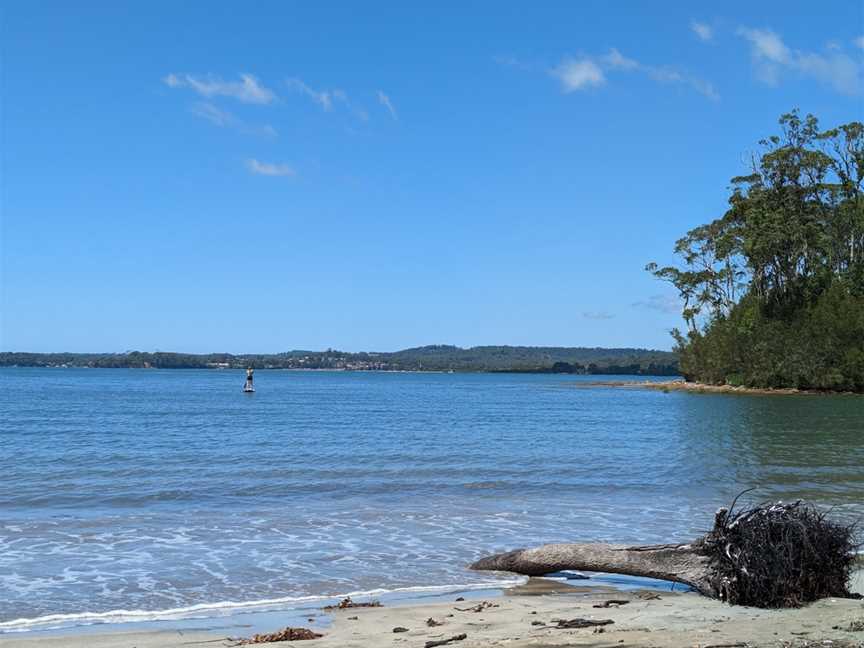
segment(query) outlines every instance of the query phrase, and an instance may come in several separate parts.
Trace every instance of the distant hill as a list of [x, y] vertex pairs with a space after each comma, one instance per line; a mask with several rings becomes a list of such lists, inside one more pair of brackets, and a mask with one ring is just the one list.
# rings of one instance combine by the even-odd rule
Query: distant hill
[[[393, 362], [403, 365], [432, 370], [503, 371], [546, 371], [557, 368], [560, 373], [647, 373], [650, 367], [662, 374], [677, 373], [677, 357], [670, 352], [633, 348], [536, 347], [516, 346], [482, 346], [467, 348], [442, 345], [434, 345], [403, 350], [385, 355]], [[568, 364], [574, 369], [568, 371]], [[578, 371], [579, 366], [585, 371]]]
[[0, 352], [0, 366], [131, 368], [240, 368], [248, 366], [267, 369], [327, 369], [360, 370], [490, 372], [532, 372], [551, 373], [678, 375], [678, 358], [673, 352], [633, 348], [612, 348], [493, 346], [464, 348], [447, 345], [432, 345], [391, 352], [370, 352], [352, 353], [329, 349], [325, 351], [307, 351], [297, 350], [275, 354], [192, 354], [165, 352], [131, 352], [116, 354], [84, 353], [46, 353]]

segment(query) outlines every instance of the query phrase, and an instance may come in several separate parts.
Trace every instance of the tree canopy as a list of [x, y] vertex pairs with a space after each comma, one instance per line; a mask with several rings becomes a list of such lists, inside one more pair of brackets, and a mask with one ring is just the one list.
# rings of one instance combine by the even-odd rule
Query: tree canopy
[[749, 174], [733, 178], [728, 210], [720, 218], [691, 230], [675, 244], [675, 252], [683, 261], [682, 267], [649, 264], [645, 269], [676, 287], [682, 300], [686, 334], [674, 329], [682, 372], [690, 380], [764, 387], [789, 387], [864, 391], [864, 157], [864, 124], [856, 121], [822, 131], [815, 116], [792, 112], [780, 117], [781, 133], [760, 141], [760, 152], [753, 156]]

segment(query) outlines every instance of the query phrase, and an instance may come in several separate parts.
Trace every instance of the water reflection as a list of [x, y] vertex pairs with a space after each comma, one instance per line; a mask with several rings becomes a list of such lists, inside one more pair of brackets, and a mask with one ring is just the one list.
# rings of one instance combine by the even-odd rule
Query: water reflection
[[858, 517], [864, 502], [864, 398], [855, 396], [784, 396], [694, 395], [675, 395], [680, 416], [676, 423], [688, 437], [687, 450], [715, 486], [725, 474], [736, 489], [757, 488], [750, 498], [779, 499], [808, 499], [827, 506], [837, 506], [844, 515]]

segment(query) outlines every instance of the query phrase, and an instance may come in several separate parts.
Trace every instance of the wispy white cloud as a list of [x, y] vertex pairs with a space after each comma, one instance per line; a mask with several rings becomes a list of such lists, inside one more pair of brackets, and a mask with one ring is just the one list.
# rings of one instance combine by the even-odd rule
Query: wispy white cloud
[[712, 83], [698, 77], [688, 77], [682, 80], [695, 90], [710, 99], [715, 101], [719, 101], [720, 97], [719, 93]]
[[318, 90], [314, 89], [298, 78], [294, 77], [286, 80], [286, 85], [292, 90], [305, 95], [321, 106], [324, 111], [332, 111], [335, 101], [346, 103], [348, 102], [347, 94], [342, 89], [324, 90]]
[[719, 94], [711, 83], [703, 79], [696, 77], [670, 66], [655, 66], [642, 63], [625, 57], [613, 48], [605, 58], [608, 64], [614, 68], [623, 70], [641, 72], [658, 83], [671, 84], [681, 84], [687, 86], [713, 100], [719, 100]]
[[712, 27], [705, 23], [693, 20], [691, 23], [691, 29], [701, 41], [706, 42], [713, 40], [714, 33]]
[[[394, 106], [391, 100], [388, 95], [381, 90], [377, 90], [377, 97], [380, 104], [387, 108], [391, 116], [394, 120], [398, 120], [398, 116]], [[409, 122], [410, 120], [410, 114], [409, 116]]]
[[494, 62], [502, 66], [509, 67], [521, 70], [528, 70], [531, 66], [514, 56], [496, 56], [492, 58]]
[[758, 78], [769, 85], [774, 85], [778, 83], [781, 67], [790, 64], [792, 54], [777, 34], [769, 30], [752, 29], [741, 27], [737, 33], [751, 43], [751, 53]]
[[221, 109], [209, 102], [200, 102], [193, 105], [191, 109], [192, 113], [220, 127], [225, 127], [236, 122], [236, 118], [229, 112]]
[[311, 87], [300, 78], [294, 77], [284, 81], [288, 88], [293, 91], [309, 98], [326, 112], [332, 112], [340, 104], [357, 120], [361, 122], [368, 122], [370, 118], [368, 111], [363, 106], [352, 102], [345, 90], [339, 88], [319, 90]]
[[191, 108], [191, 112], [197, 116], [219, 127], [235, 129], [243, 133], [255, 135], [274, 137], [278, 135], [276, 130], [271, 124], [256, 125], [250, 124], [238, 118], [232, 113], [222, 109], [209, 102], [197, 102]]
[[243, 128], [249, 133], [254, 134], [272, 137], [278, 137], [278, 132], [276, 128], [269, 124], [264, 124], [259, 126], [244, 124]]
[[807, 78], [811, 78], [830, 86], [840, 93], [853, 95], [860, 93], [862, 86], [862, 76], [864, 69], [862, 62], [840, 51], [829, 48], [827, 53], [810, 52], [792, 49], [785, 44], [780, 35], [769, 29], [759, 29], [740, 27], [736, 33], [750, 43], [751, 54], [757, 78], [764, 83], [774, 86], [778, 85], [784, 74], [792, 73]]
[[665, 313], [676, 314], [681, 311], [681, 304], [678, 298], [670, 295], [657, 294], [649, 297], [647, 299], [635, 302], [631, 305], [635, 308], [654, 310]]
[[240, 81], [226, 81], [214, 75], [208, 75], [204, 77], [198, 77], [186, 74], [180, 75], [172, 73], [162, 79], [167, 86], [174, 88], [189, 88], [205, 97], [224, 96], [233, 98], [245, 103], [258, 104], [270, 104], [276, 97], [275, 93], [260, 83], [257, 78], [249, 74], [240, 74]]
[[583, 312], [582, 315], [584, 318], [594, 320], [608, 320], [613, 319], [616, 315], [606, 312]]
[[802, 75], [812, 77], [831, 86], [840, 93], [851, 95], [859, 94], [862, 87], [862, 74], [864, 70], [860, 62], [847, 55], [841, 53], [825, 56], [815, 53], [799, 53], [795, 66]]
[[639, 68], [640, 64], [633, 59], [627, 58], [616, 49], [612, 48], [607, 55], [600, 58], [609, 68], [623, 70], [634, 70]]
[[598, 64], [587, 58], [575, 59], [567, 58], [551, 71], [552, 75], [559, 79], [563, 93], [570, 93], [580, 90], [603, 85], [606, 81], [605, 76]]
[[863, 50], [864, 50], [864, 35], [857, 37], [854, 41], [853, 41], [855, 45]]
[[613, 48], [606, 54], [597, 58], [585, 57], [578, 59], [565, 59], [559, 66], [552, 70], [551, 74], [560, 80], [562, 89], [566, 93], [602, 85], [607, 82], [608, 74], [614, 72], [636, 72], [644, 74], [658, 83], [685, 85], [713, 100], [719, 99], [719, 94], [711, 83], [668, 66], [654, 66], [645, 64], [624, 55], [617, 49]]
[[251, 173], [258, 175], [282, 177], [293, 176], [297, 174], [293, 168], [286, 164], [278, 164], [262, 162], [256, 159], [252, 158], [246, 161], [246, 166]]

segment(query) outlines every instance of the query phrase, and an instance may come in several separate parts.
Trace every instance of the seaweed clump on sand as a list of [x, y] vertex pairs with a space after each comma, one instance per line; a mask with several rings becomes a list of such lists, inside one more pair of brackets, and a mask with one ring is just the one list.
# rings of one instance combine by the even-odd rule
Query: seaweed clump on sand
[[827, 515], [809, 504], [798, 502], [763, 504], [739, 510], [721, 508], [715, 516], [714, 528], [701, 540], [699, 549], [708, 556], [709, 580], [716, 596], [729, 603], [767, 608], [791, 608], [826, 597], [851, 597], [848, 586], [860, 544], [857, 539], [856, 525], [829, 520]]
[[290, 641], [296, 641], [311, 640], [320, 638], [324, 635], [315, 632], [306, 628], [299, 628], [287, 627], [282, 630], [273, 633], [263, 634], [255, 634], [252, 638], [240, 640], [237, 645], [244, 645], [270, 643]]

